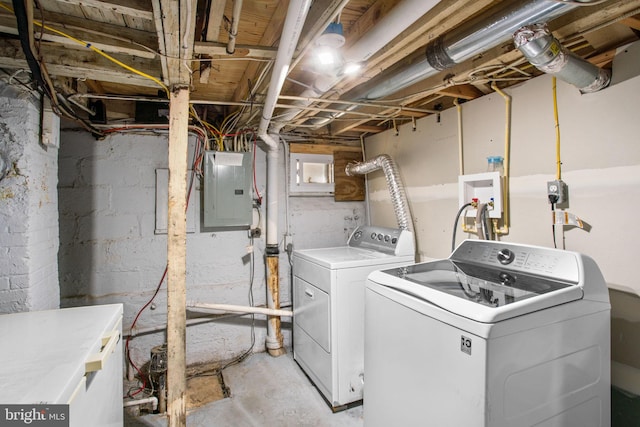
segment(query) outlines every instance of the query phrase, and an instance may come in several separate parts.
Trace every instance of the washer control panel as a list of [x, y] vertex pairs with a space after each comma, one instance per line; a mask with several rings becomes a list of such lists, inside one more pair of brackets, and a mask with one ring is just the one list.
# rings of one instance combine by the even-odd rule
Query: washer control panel
[[415, 246], [413, 240], [413, 233], [406, 230], [375, 226], [359, 226], [352, 234], [348, 242], [348, 246], [354, 247], [358, 247], [396, 255], [409, 255], [415, 252]]
[[498, 267], [521, 272], [554, 278], [576, 283], [580, 280], [579, 269], [579, 264], [576, 254], [571, 252], [548, 248], [523, 245], [516, 245], [503, 242], [480, 240], [468, 240], [459, 245], [449, 259], [456, 261], [461, 261], [488, 266]]

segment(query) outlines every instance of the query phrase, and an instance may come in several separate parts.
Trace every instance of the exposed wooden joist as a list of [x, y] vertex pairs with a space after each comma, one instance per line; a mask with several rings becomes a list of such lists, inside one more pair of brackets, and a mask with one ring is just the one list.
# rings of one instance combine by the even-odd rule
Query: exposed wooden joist
[[311, 144], [307, 143], [297, 143], [293, 142], [289, 144], [291, 154], [292, 153], [315, 154], [332, 154], [336, 151], [345, 151], [361, 153], [361, 148], [358, 146], [345, 146], [334, 144], [325, 144], [315, 143]]
[[195, 42], [194, 47], [194, 54], [202, 54], [211, 56], [238, 57], [249, 57], [270, 59], [275, 58], [277, 52], [277, 48], [273, 47], [252, 46], [242, 45], [236, 45], [234, 54], [229, 55], [226, 51], [227, 44], [214, 42]]
[[148, 9], [145, 1], [141, 0], [111, 0], [107, 1], [95, 0], [56, 0], [59, 2], [69, 4], [76, 6], [84, 6], [91, 7], [121, 14], [133, 16], [148, 20], [153, 20], [153, 13]]
[[379, 126], [371, 125], [366, 125], [362, 124], [354, 127], [350, 130], [353, 131], [363, 133], [373, 133], [373, 134], [382, 132], [383, 131], [388, 130], [386, 129], [388, 128]]
[[[41, 45], [42, 60], [46, 64], [49, 75], [97, 80], [114, 83], [147, 87], [160, 88], [155, 82], [126, 70], [91, 51], [74, 50], [59, 46], [47, 46]], [[5, 39], [0, 39], [0, 66], [12, 69], [28, 69], [28, 65], [18, 41]], [[150, 75], [158, 75], [156, 62], [145, 59], [140, 59], [134, 63], [137, 69]], [[131, 62], [131, 58], [113, 55], [122, 62]]]
[[611, 64], [614, 58], [616, 53], [616, 49], [613, 49], [594, 56], [587, 59], [589, 62], [601, 68], [606, 67]]
[[160, 0], [152, 0], [152, 6], [154, 18], [154, 26], [155, 26], [158, 43], [158, 51], [160, 55], [161, 68], [162, 72], [162, 79], [165, 84], [169, 84], [168, 75], [169, 77], [166, 44], [164, 33], [162, 13], [160, 2]]
[[[403, 99], [402, 105], [411, 105], [419, 100], [442, 91], [448, 85], [455, 85], [456, 82], [463, 83], [475, 69], [483, 67], [508, 64], [522, 57], [521, 53], [512, 47], [507, 52], [501, 45], [485, 52], [481, 55], [459, 64], [447, 70], [448, 74], [456, 77], [449, 83], [443, 83], [441, 75], [436, 75], [426, 79], [418, 83], [393, 94], [393, 98]], [[333, 134], [338, 135], [353, 130], [367, 121], [361, 120], [345, 123], [337, 123], [331, 126]], [[381, 113], [391, 113], [392, 109]]]
[[167, 77], [169, 85], [181, 85], [190, 83], [190, 70], [193, 51], [196, 13], [197, 5], [195, 0], [180, 0], [178, 9], [175, 0], [160, 0], [160, 5], [167, 60]]
[[[270, 24], [261, 39], [259, 45], [264, 46], [274, 46], [279, 39], [286, 15], [289, 1], [281, 1], [270, 19]], [[249, 81], [256, 85], [255, 76], [259, 75], [259, 70], [264, 66], [257, 63], [250, 63], [245, 70], [234, 93], [232, 101], [237, 102], [246, 99], [249, 92]]]
[[640, 31], [640, 15], [636, 15], [622, 20], [619, 22], [633, 29]]
[[454, 98], [469, 100], [477, 98], [484, 94], [478, 89], [470, 84], [465, 84], [463, 85], [458, 85], [443, 89], [438, 91], [439, 94], [447, 96]]
[[[63, 32], [77, 39], [91, 43], [91, 45], [108, 53], [117, 53], [145, 58], [154, 58], [156, 55], [152, 50], [142, 48], [138, 45], [115, 39], [111, 37], [74, 29], [63, 29]], [[36, 40], [41, 36], [40, 40], [56, 43], [78, 49], [85, 49], [85, 47], [78, 44], [78, 42], [66, 37], [44, 29], [44, 33], [35, 32]], [[17, 35], [18, 31], [16, 27], [15, 18], [7, 15], [0, 15], [0, 32], [4, 33]], [[55, 28], [57, 24], [49, 23], [48, 26]]]
[[205, 41], [215, 42], [219, 40], [220, 29], [222, 22], [226, 0], [212, 0], [210, 7], [210, 10], [207, 22], [207, 29], [205, 37]]

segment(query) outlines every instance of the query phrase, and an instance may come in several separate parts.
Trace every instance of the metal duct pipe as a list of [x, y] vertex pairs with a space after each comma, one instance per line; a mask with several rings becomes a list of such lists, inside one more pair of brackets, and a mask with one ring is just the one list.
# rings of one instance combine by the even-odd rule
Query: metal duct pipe
[[383, 154], [371, 160], [363, 162], [351, 163], [346, 166], [346, 174], [349, 176], [367, 174], [381, 168], [384, 172], [391, 199], [399, 228], [404, 230], [411, 231], [412, 221], [410, 217], [408, 204], [398, 171], [395, 163], [390, 156]]
[[382, 82], [361, 97], [365, 99], [379, 99], [427, 78], [464, 61], [483, 51], [487, 50], [509, 40], [517, 29], [529, 24], [548, 21], [558, 17], [577, 7], [575, 3], [565, 3], [553, 0], [534, 0], [523, 3], [517, 2], [506, 8], [501, 4], [489, 10], [470, 24], [459, 27], [429, 43], [426, 48], [426, 55], [424, 59], [408, 66], [398, 73]]
[[604, 88], [610, 83], [610, 72], [600, 68], [577, 56], [561, 45], [559, 41], [553, 36], [544, 22], [521, 27], [513, 36], [515, 45], [523, 54], [527, 60], [539, 70], [557, 77], [579, 88], [581, 93], [595, 92]]

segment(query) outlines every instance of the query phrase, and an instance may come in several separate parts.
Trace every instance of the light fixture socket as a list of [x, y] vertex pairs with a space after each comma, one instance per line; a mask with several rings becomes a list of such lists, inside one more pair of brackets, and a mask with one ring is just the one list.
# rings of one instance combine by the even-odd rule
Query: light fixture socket
[[345, 38], [343, 34], [343, 27], [341, 23], [330, 23], [323, 33], [317, 38], [315, 42], [317, 46], [326, 46], [331, 48], [338, 49], [342, 47], [345, 43]]

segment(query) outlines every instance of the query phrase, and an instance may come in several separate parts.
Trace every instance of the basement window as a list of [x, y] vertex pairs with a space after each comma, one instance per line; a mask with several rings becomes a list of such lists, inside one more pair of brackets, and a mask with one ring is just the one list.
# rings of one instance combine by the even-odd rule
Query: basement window
[[334, 166], [333, 155], [315, 154], [291, 153], [290, 158], [290, 191], [291, 195], [333, 195], [334, 191]]

